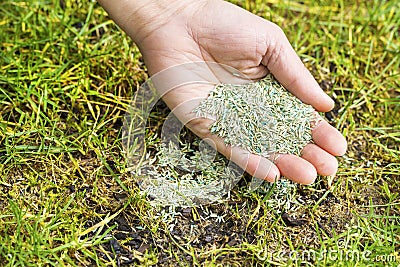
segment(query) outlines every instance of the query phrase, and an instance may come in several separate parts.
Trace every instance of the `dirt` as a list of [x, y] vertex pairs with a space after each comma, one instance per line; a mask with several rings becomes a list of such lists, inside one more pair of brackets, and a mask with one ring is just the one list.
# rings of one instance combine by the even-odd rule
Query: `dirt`
[[[113, 233], [113, 238], [107, 243], [103, 245], [111, 257], [115, 259], [121, 265], [125, 265], [135, 263], [137, 264], [142, 263], [140, 257], [134, 257], [138, 252], [142, 254], [149, 250], [158, 250], [158, 261], [157, 266], [166, 266], [178, 264], [177, 259], [171, 255], [171, 251], [176, 252], [180, 250], [179, 246], [185, 246], [188, 244], [196, 250], [201, 251], [207, 251], [214, 247], [237, 246], [244, 242], [251, 243], [255, 241], [256, 237], [255, 230], [247, 228], [247, 221], [238, 219], [234, 212], [237, 207], [241, 207], [247, 203], [243, 202], [234, 202], [226, 204], [211, 205], [205, 210], [198, 208], [179, 208], [175, 210], [176, 215], [172, 224], [166, 225], [169, 229], [161, 229], [156, 233], [152, 233], [140, 220], [136, 219], [129, 222], [126, 218], [130, 216], [128, 211], [122, 214], [110, 223], [110, 225], [117, 223], [117, 227]], [[192, 259], [190, 255], [181, 252], [179, 262], [191, 263]], [[223, 221], [218, 222], [218, 218], [213, 216], [217, 215], [224, 215]], [[242, 209], [242, 216], [248, 216], [248, 209]]]
[[[312, 214], [306, 209], [300, 209], [296, 211], [286, 211], [280, 214], [271, 214], [270, 218], [266, 221], [265, 212], [262, 205], [256, 216], [250, 217], [257, 208], [257, 202], [245, 197], [239, 198], [234, 195], [226, 203], [209, 205], [201, 208], [178, 208], [174, 210], [175, 215], [173, 220], [157, 226], [145, 223], [128, 210], [122, 213], [108, 225], [118, 224], [112, 232], [112, 237], [103, 246], [109, 257], [113, 258], [118, 266], [134, 264], [144, 264], [146, 254], [158, 255], [152, 262], [158, 266], [175, 266], [182, 263], [186, 266], [201, 265], [208, 261], [216, 249], [226, 249], [224, 253], [218, 254], [217, 263], [226, 264], [233, 264], [238, 260], [248, 259], [248, 264], [260, 263], [254, 255], [249, 258], [250, 251], [246, 248], [252, 245], [257, 245], [258, 241], [257, 231], [262, 227], [268, 228], [272, 223], [278, 223], [284, 228], [284, 235], [291, 240], [293, 246], [301, 246], [305, 244], [310, 247], [318, 247], [320, 243], [320, 232], [322, 231], [328, 236], [332, 236], [345, 230], [346, 224], [355, 216], [346, 207], [341, 199], [329, 192], [326, 196], [325, 183], [320, 183], [318, 191], [311, 191], [304, 187], [299, 188], [299, 199], [305, 203], [315, 203], [324, 197], [319, 205], [318, 212]], [[277, 234], [281, 235], [281, 233], [269, 232], [261, 237], [268, 239], [274, 243], [284, 242], [283, 247], [287, 246], [286, 241], [276, 239]], [[265, 225], [257, 225], [258, 220], [263, 216], [262, 220]], [[172, 212], [167, 206], [163, 211]], [[192, 254], [196, 255], [196, 260], [192, 259]], [[108, 257], [103, 254], [104, 259]]]

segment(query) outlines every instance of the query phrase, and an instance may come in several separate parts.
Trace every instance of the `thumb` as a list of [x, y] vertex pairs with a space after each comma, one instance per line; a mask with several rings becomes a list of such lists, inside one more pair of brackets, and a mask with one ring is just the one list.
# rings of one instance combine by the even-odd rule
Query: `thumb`
[[312, 105], [318, 111], [326, 112], [332, 109], [334, 105], [334, 101], [322, 90], [311, 74], [306, 68], [292, 47], [286, 36], [280, 27], [273, 23], [266, 21], [267, 24], [266, 35], [267, 48], [261, 63], [267, 68], [284, 87], [305, 103]]

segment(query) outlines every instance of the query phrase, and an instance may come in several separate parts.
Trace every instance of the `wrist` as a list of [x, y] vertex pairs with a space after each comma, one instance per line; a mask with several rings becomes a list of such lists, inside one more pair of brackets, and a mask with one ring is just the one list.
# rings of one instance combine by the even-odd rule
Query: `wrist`
[[186, 20], [192, 16], [194, 12], [204, 4], [206, 0], [191, 1], [183, 0], [98, 0], [99, 2], [108, 13], [111, 18], [139, 45], [149, 36], [156, 32], [161, 28], [172, 21]]

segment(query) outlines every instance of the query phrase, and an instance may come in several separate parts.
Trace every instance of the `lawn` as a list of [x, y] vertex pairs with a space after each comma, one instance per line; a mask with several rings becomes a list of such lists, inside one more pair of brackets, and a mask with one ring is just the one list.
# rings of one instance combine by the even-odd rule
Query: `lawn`
[[[266, 266], [398, 266], [400, 261], [400, 4], [397, 0], [381, 1], [274, 1], [232, 1], [238, 5], [281, 26], [300, 57], [322, 87], [336, 102], [335, 110], [325, 114], [326, 119], [346, 136], [349, 146], [348, 153], [339, 159], [339, 171], [335, 177], [319, 177], [312, 186], [298, 186], [292, 205], [277, 208], [274, 201], [274, 191], [248, 193], [250, 177], [245, 176], [226, 199], [214, 204], [191, 208], [153, 207], [139, 189], [124, 157], [121, 139], [124, 116], [135, 93], [148, 77], [139, 51], [132, 41], [109, 19], [103, 9], [94, 1], [16, 1], [2, 0], [0, 9], [0, 266], [120, 266], [125, 264], [149, 266]], [[150, 116], [146, 132], [148, 151], [155, 151], [159, 142], [159, 130], [170, 111], [160, 102]]]

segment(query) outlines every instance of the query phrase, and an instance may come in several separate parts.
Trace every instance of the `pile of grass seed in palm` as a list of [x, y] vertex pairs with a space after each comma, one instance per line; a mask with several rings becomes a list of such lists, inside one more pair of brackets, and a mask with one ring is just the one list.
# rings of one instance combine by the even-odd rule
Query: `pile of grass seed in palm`
[[[270, 74], [259, 81], [241, 85], [220, 83], [210, 93], [207, 99], [201, 102], [199, 106], [193, 110], [197, 116], [208, 118], [215, 120], [210, 129], [211, 133], [215, 134], [224, 139], [225, 143], [232, 146], [238, 146], [243, 148], [250, 152], [273, 160], [275, 154], [291, 154], [300, 155], [304, 146], [312, 141], [311, 131], [312, 129], [311, 123], [315, 118], [315, 111], [313, 107], [302, 102], [296, 97], [289, 92]], [[285, 184], [290, 185], [286, 180]]]
[[242, 85], [230, 84], [218, 84], [210, 93], [208, 98], [202, 102], [194, 111], [198, 117], [202, 117], [211, 118], [215, 120], [210, 129], [211, 132], [223, 138], [226, 144], [234, 146], [240, 146], [255, 154], [268, 157], [273, 153], [285, 153], [299, 155], [304, 146], [312, 140], [311, 133], [311, 123], [315, 117], [315, 112], [312, 106], [305, 104], [289, 92], [270, 74], [263, 79], [257, 82]]

